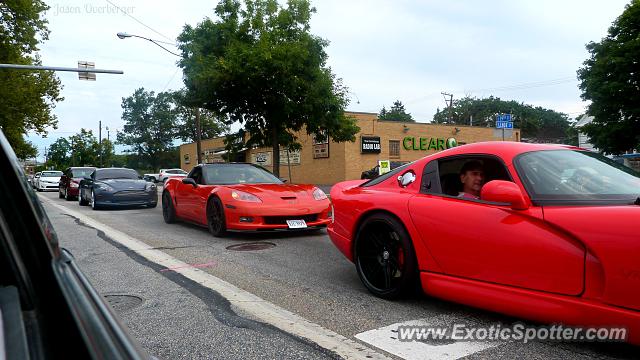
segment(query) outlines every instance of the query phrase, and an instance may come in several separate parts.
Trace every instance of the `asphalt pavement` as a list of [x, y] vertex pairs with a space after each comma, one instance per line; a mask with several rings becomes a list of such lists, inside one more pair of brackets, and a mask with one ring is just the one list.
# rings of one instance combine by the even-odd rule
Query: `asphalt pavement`
[[[235, 234], [225, 238], [213, 238], [205, 228], [183, 223], [167, 224], [163, 221], [161, 207], [95, 211], [58, 198], [56, 193], [42, 193], [43, 204], [59, 236], [61, 245], [73, 253], [78, 263], [100, 293], [106, 296], [132, 333], [151, 354], [163, 359], [190, 358], [236, 359], [240, 358], [307, 359], [339, 357], [340, 351], [324, 347], [294, 331], [290, 332], [269, 322], [268, 318], [233, 300], [233, 294], [212, 290], [172, 269], [149, 260], [142, 249], [129, 249], [89, 223], [102, 224], [144, 244], [153, 250], [197, 269], [206, 275], [237, 287], [239, 292], [257, 297], [273, 308], [280, 309], [321, 328], [325, 335], [346, 338], [351, 347], [368, 349], [381, 357], [426, 359], [430, 358], [511, 359], [515, 357], [536, 359], [633, 358], [640, 354], [638, 348], [623, 344], [535, 342], [525, 344], [516, 341], [418, 344], [413, 351], [394, 351], [400, 344], [392, 339], [379, 340], [375, 335], [391, 325], [418, 320], [439, 325], [462, 323], [484, 326], [513, 323], [519, 320], [416, 294], [404, 300], [388, 301], [373, 297], [362, 285], [353, 266], [333, 245], [324, 230], [308, 233]], [[236, 244], [248, 251], [231, 250]]]

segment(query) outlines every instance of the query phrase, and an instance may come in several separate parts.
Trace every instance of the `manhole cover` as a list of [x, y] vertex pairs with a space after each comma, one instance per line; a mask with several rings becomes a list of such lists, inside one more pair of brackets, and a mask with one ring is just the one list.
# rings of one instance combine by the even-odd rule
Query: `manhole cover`
[[230, 250], [239, 251], [253, 251], [262, 250], [274, 247], [276, 246], [276, 244], [268, 242], [250, 242], [252, 243], [247, 243], [237, 244], [226, 247], [226, 249]]
[[143, 300], [139, 297], [130, 295], [117, 295], [104, 295], [104, 297], [113, 309], [118, 312], [123, 312], [130, 309], [134, 308], [142, 304]]

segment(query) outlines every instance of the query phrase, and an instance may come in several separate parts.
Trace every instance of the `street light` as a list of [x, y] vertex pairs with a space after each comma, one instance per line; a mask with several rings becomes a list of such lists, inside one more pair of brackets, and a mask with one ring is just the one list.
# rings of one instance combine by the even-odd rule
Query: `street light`
[[[200, 108], [196, 106], [195, 112], [196, 134], [197, 161], [199, 165], [202, 163], [201, 140], [201, 133], [200, 112]], [[119, 32], [116, 34], [119, 39], [123, 39], [127, 38], [134, 37], [146, 40], [158, 46], [167, 52], [171, 54], [179, 57], [184, 58], [182, 55], [175, 53], [160, 45], [159, 41], [148, 38], [141, 36], [130, 34], [123, 32]]]

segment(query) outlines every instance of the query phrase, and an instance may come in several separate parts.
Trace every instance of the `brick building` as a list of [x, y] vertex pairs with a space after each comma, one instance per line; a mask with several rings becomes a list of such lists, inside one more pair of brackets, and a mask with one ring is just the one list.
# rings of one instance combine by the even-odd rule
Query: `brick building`
[[[503, 140], [502, 131], [492, 128], [420, 123], [408, 123], [378, 120], [376, 113], [347, 112], [356, 119], [361, 131], [356, 136], [356, 142], [336, 143], [326, 138], [316, 138], [303, 132], [298, 134], [298, 140], [303, 146], [299, 152], [280, 151], [280, 176], [294, 183], [308, 183], [328, 185], [345, 180], [359, 179], [362, 172], [376, 166], [379, 160], [386, 160], [404, 162], [414, 161], [425, 156], [452, 146], [475, 142]], [[216, 138], [201, 141], [202, 161], [206, 163], [223, 161], [224, 147], [224, 138]], [[273, 169], [271, 148], [246, 149], [245, 155], [246, 161], [262, 165], [269, 170]], [[197, 161], [196, 143], [180, 145], [181, 168], [189, 172]], [[504, 140], [513, 141], [520, 141], [520, 130], [506, 131]], [[287, 155], [291, 165], [287, 165]]]

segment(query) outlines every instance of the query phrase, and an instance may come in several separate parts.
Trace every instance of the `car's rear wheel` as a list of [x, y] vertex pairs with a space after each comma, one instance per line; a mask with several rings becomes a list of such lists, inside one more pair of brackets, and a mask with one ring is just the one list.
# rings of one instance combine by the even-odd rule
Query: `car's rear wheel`
[[61, 188], [59, 188], [59, 197], [60, 199], [64, 198], [64, 195], [62, 191], [61, 192]]
[[84, 199], [82, 195], [82, 191], [80, 189], [79, 191], [79, 196], [78, 194], [79, 204], [81, 206], [86, 206], [88, 204], [87, 200]]
[[216, 237], [223, 237], [226, 233], [226, 222], [225, 218], [223, 205], [221, 201], [218, 197], [213, 197], [208, 201], [207, 208], [207, 222], [208, 228], [211, 234]]
[[166, 223], [172, 223], [176, 221], [175, 210], [170, 194], [168, 191], [164, 191], [162, 197], [162, 204], [163, 218]]
[[65, 200], [69, 201], [73, 200], [73, 197], [70, 195], [69, 194], [68, 188], [65, 188], [64, 192], [64, 196]]
[[417, 263], [413, 245], [409, 235], [404, 227], [395, 217], [382, 213], [369, 216], [360, 227], [355, 244], [355, 253], [354, 260], [359, 277], [367, 289], [376, 296], [386, 299], [394, 299], [400, 297], [415, 288], [418, 280]]

